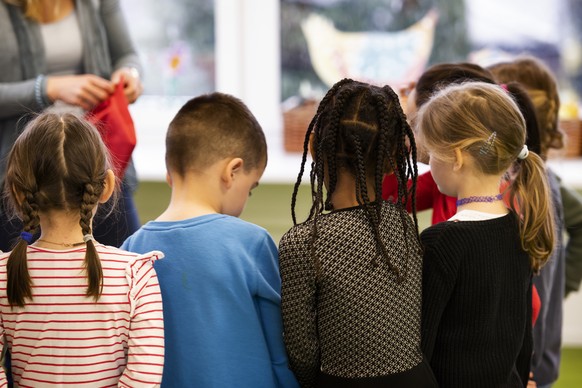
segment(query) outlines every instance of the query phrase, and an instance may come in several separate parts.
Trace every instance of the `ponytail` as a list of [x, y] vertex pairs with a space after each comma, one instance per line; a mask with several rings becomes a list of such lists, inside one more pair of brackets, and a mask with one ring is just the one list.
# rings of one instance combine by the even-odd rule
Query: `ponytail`
[[520, 215], [520, 221], [519, 225], [522, 248], [529, 254], [531, 266], [534, 272], [538, 273], [541, 268], [548, 260], [553, 250], [555, 237], [554, 216], [549, 186], [546, 177], [547, 176], [543, 161], [537, 154], [531, 152], [524, 158], [517, 161], [517, 173], [509, 189], [509, 203], [513, 211]]
[[32, 300], [32, 281], [28, 270], [27, 261], [27, 252], [28, 244], [32, 241], [32, 237], [38, 230], [39, 224], [38, 209], [32, 193], [27, 192], [23, 199], [21, 207], [23, 214], [24, 229], [20, 236], [20, 239], [9, 255], [7, 263], [7, 298], [11, 307], [17, 306], [24, 307], [26, 299]]
[[98, 195], [96, 194], [94, 185], [90, 183], [85, 185], [85, 190], [83, 196], [83, 201], [80, 212], [81, 212], [80, 224], [84, 235], [83, 239], [86, 244], [86, 251], [84, 261], [84, 265], [87, 276], [88, 284], [86, 296], [91, 297], [96, 301], [100, 298], [103, 288], [103, 274], [102, 267], [95, 245], [92, 235], [91, 226], [91, 221], [93, 214], [93, 209], [98, 201]]

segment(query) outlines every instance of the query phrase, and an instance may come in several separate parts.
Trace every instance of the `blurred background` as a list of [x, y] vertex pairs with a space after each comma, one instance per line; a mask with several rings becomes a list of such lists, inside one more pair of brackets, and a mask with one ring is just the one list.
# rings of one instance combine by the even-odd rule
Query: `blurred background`
[[[277, 241], [291, 225], [290, 198], [299, 167], [303, 136], [319, 100], [332, 83], [346, 76], [378, 84], [389, 84], [396, 89], [416, 79], [428, 65], [443, 62], [471, 61], [485, 66], [521, 54], [533, 55], [544, 61], [555, 74], [559, 84], [562, 103], [561, 120], [567, 140], [565, 149], [553, 154], [549, 164], [568, 185], [582, 191], [582, 143], [579, 98], [582, 94], [582, 0], [574, 0], [213, 0], [122, 0], [122, 4], [134, 39], [145, 67], [144, 75], [145, 93], [131, 108], [138, 134], [138, 144], [134, 152], [134, 161], [141, 181], [136, 197], [142, 223], [154, 218], [166, 207], [170, 189], [165, 185], [164, 140], [167, 125], [180, 106], [191, 97], [216, 90], [232, 94], [242, 99], [255, 114], [266, 132], [269, 145], [269, 163], [260, 186], [254, 192], [242, 217], [266, 228]], [[558, 387], [582, 387], [582, 292], [568, 296], [564, 324], [564, 358]], [[298, 213], [306, 215], [309, 204], [309, 189], [303, 186]], [[420, 216], [422, 228], [428, 226], [430, 214]]]

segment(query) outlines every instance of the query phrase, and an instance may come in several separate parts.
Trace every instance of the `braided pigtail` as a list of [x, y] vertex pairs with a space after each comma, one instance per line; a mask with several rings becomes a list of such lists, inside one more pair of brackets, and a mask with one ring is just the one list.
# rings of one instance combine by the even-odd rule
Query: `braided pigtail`
[[30, 192], [26, 192], [21, 204], [22, 220], [24, 227], [19, 240], [9, 255], [7, 263], [7, 298], [10, 305], [13, 306], [24, 307], [26, 299], [32, 300], [32, 281], [28, 270], [27, 259], [27, 250], [28, 244], [32, 242], [32, 236], [38, 232], [40, 222], [38, 212], [38, 207], [35, 200], [35, 195]]
[[[315, 127], [318, 126], [321, 121], [321, 113], [328, 105], [331, 98], [335, 95], [336, 91], [344, 85], [353, 81], [349, 79], [343, 79], [334, 85], [326, 94], [319, 104], [315, 115], [309, 125], [304, 139], [302, 159], [300, 170], [294, 187], [291, 203], [291, 212], [294, 225], [298, 224], [297, 223], [295, 208], [298, 191], [301, 184], [307, 158], [307, 155], [309, 151], [309, 144], [311, 136]], [[310, 181], [312, 189], [312, 202], [316, 195], [313, 191], [315, 178], [314, 172], [315, 162], [312, 162], [311, 166]], [[314, 213], [314, 209], [312, 205], [308, 219], [311, 219]]]
[[97, 205], [100, 193], [102, 192], [103, 184], [96, 184], [88, 183], [85, 184], [80, 213], [80, 223], [86, 244], [86, 250], [84, 262], [85, 269], [87, 274], [88, 284], [86, 295], [89, 297], [93, 297], [96, 302], [101, 296], [103, 286], [103, 273], [101, 264], [92, 235], [91, 222], [93, 215], [93, 208]]

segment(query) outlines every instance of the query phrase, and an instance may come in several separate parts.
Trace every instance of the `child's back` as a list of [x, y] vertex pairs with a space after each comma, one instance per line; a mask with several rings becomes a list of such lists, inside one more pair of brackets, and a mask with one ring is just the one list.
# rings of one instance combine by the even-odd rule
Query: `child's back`
[[[164, 362], [164, 345], [162, 313], [162, 305], [156, 275], [150, 263], [162, 255], [157, 252], [141, 255], [102, 245], [96, 244], [103, 271], [104, 284], [101, 298], [96, 302], [87, 298], [83, 262], [86, 251], [84, 247], [61, 250], [30, 246], [27, 253], [28, 268], [33, 284], [32, 302], [26, 304], [24, 308], [12, 308], [8, 302], [5, 287], [0, 292], [0, 308], [4, 337], [11, 355], [12, 376], [17, 386], [61, 386], [68, 383], [77, 387], [116, 386], [118, 382], [131, 386], [139, 382], [143, 386], [155, 386], [159, 383]], [[6, 284], [6, 269], [9, 253], [0, 255], [0, 284]], [[126, 370], [127, 356], [131, 360]]]
[[[73, 115], [44, 112], [31, 121], [15, 142], [9, 155], [6, 182], [8, 202], [22, 221], [23, 229], [17, 242], [10, 253], [0, 254], [0, 344], [5, 342], [12, 361], [10, 371], [15, 386], [63, 387], [126, 386], [155, 387], [160, 385], [164, 361], [164, 332], [161, 294], [152, 261], [164, 256], [159, 251], [140, 255], [100, 244], [92, 237], [92, 220], [98, 204], [108, 201], [114, 191], [115, 179], [105, 146], [97, 130], [84, 120]], [[0, 373], [0, 386], [4, 386], [6, 377], [2, 369]]]
[[264, 229], [237, 218], [243, 209], [252, 189], [256, 187], [266, 165], [266, 142], [260, 125], [242, 102], [232, 96], [215, 93], [192, 99], [184, 105], [170, 124], [166, 140], [166, 161], [172, 194], [169, 206], [156, 220], [146, 224], [123, 244], [124, 248], [143, 253], [154, 246], [164, 252], [167, 262], [157, 268], [163, 297], [166, 340], [166, 366], [163, 373], [162, 386], [174, 387], [296, 387], [296, 380], [287, 366], [287, 359], [283, 343], [280, 304], [280, 282], [276, 245]]
[[[292, 209], [295, 226], [283, 236], [279, 246], [282, 283], [282, 306], [286, 345], [291, 368], [304, 387], [433, 387], [436, 383], [420, 349], [422, 259], [415, 214], [413, 219], [405, 212], [408, 198], [415, 198], [416, 172], [416, 147], [412, 133], [393, 90], [389, 86], [379, 87], [351, 80], [342, 80], [328, 91], [306, 133], [303, 158], [292, 201]], [[294, 205], [309, 150], [314, 160], [310, 174], [313, 203], [307, 222], [296, 224]], [[382, 175], [394, 171], [398, 184], [398, 204], [381, 201]], [[409, 176], [412, 180], [410, 197], [406, 184]]]
[[151, 221], [124, 243], [126, 249], [134, 251], [147, 251], [152, 245], [163, 251], [167, 258], [165, 263], [159, 261], [156, 265], [164, 301], [167, 350], [163, 385], [168, 386], [239, 386], [258, 387], [277, 386], [276, 370], [281, 369], [284, 374], [287, 367], [285, 354], [277, 327], [281, 327], [279, 284], [276, 245], [264, 229], [231, 216], [219, 214], [211, 214], [181, 221], [171, 222]]

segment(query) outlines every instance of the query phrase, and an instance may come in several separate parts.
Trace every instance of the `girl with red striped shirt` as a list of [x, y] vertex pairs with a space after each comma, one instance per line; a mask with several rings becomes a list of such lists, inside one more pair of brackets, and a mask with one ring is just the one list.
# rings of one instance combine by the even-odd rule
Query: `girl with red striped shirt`
[[[159, 386], [163, 370], [164, 350], [163, 318], [160, 290], [152, 262], [164, 256], [158, 251], [140, 255], [100, 244], [92, 238], [92, 219], [98, 204], [107, 202], [114, 192], [115, 180], [108, 158], [108, 154], [97, 130], [84, 120], [71, 114], [43, 113], [31, 121], [16, 141], [9, 155], [5, 188], [8, 201], [16, 215], [23, 221], [24, 229], [11, 252], [0, 254], [0, 345], [6, 344], [11, 358], [9, 373], [17, 387], [92, 387], [96, 386], [145, 387]], [[7, 386], [7, 376], [0, 372], [0, 387]]]

